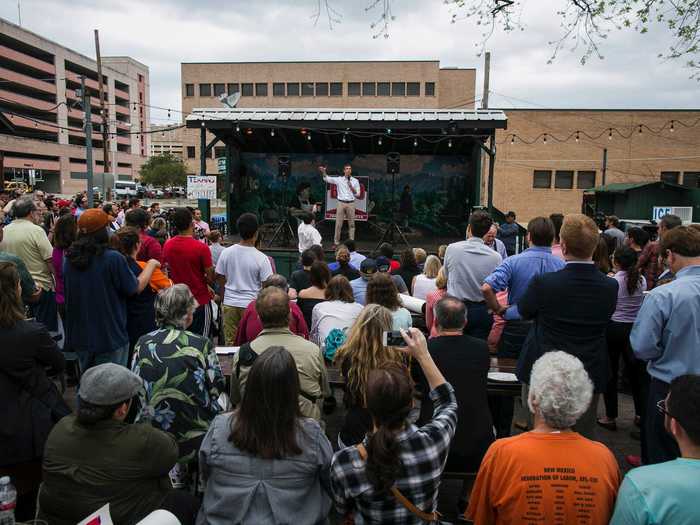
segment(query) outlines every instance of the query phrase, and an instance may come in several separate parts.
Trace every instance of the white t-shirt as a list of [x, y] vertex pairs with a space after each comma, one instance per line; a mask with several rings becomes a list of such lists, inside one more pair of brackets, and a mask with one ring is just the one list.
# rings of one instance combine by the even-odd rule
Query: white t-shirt
[[362, 310], [363, 306], [357, 302], [349, 303], [337, 300], [332, 301], [325, 301], [314, 306], [312, 314], [312, 325], [310, 329], [310, 339], [324, 349], [324, 343], [327, 336], [334, 328], [343, 329], [352, 327], [352, 326]]
[[321, 245], [322, 237], [316, 228], [311, 224], [306, 224], [302, 222], [298, 227], [298, 237], [299, 241], [298, 248], [300, 253], [314, 245]]
[[216, 265], [215, 272], [226, 277], [225, 290], [223, 304], [227, 306], [233, 306], [241, 308], [245, 308], [257, 295], [262, 286], [262, 282], [272, 275], [272, 269], [268, 257], [257, 249], [253, 247], [236, 244], [223, 250]]
[[436, 283], [436, 278], [427, 278], [424, 274], [420, 274], [416, 276], [413, 288], [413, 297], [421, 299], [426, 301], [427, 294], [437, 289]]

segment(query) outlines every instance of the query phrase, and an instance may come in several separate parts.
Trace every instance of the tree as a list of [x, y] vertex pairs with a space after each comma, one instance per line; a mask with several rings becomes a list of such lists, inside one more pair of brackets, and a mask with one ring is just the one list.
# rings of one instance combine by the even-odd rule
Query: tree
[[183, 161], [169, 153], [151, 157], [141, 166], [140, 172], [141, 183], [163, 188], [170, 186], [184, 186], [186, 182], [186, 177], [187, 173]]
[[[673, 44], [658, 53], [658, 59], [682, 59], [691, 71], [691, 77], [700, 80], [700, 0], [555, 0], [550, 3], [555, 15], [560, 18], [561, 35], [548, 43], [552, 48], [551, 63], [564, 46], [570, 45], [572, 51], [580, 52], [582, 65], [592, 56], [603, 59], [602, 44], [612, 30], [633, 30], [645, 35], [653, 24], [659, 24], [667, 30]], [[493, 33], [498, 29], [507, 32], [526, 29], [521, 22], [522, 13], [529, 7], [542, 0], [443, 0], [450, 8], [452, 23], [465, 19], [475, 20], [477, 25], [484, 28], [481, 38], [482, 51]], [[373, 13], [372, 29], [374, 38], [389, 37], [390, 24], [396, 19], [392, 11], [393, 0], [368, 0], [365, 11]], [[331, 4], [331, 0], [316, 0], [317, 9], [314, 15], [317, 22], [324, 9], [330, 26], [341, 22], [342, 15]]]

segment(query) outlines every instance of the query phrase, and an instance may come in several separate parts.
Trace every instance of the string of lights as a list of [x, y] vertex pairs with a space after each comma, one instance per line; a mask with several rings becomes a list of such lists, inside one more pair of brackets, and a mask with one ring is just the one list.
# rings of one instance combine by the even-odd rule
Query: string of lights
[[[602, 129], [597, 133], [579, 129], [562, 136], [552, 132], [542, 132], [532, 138], [528, 138], [516, 133], [507, 133], [496, 145], [512, 144], [534, 145], [538, 143], [545, 145], [551, 142], [559, 143], [578, 142], [584, 139], [596, 141], [605, 136], [611, 141], [616, 137], [629, 141], [634, 136], [647, 132], [653, 135], [660, 135], [665, 132], [674, 133], [677, 128], [693, 128], [700, 125], [700, 117], [690, 121], [672, 119], [665, 122], [657, 129], [645, 123], [634, 124], [625, 128], [610, 126]], [[351, 138], [376, 138], [379, 146], [386, 140], [403, 141], [412, 140], [417, 147], [419, 141], [428, 144], [437, 144], [447, 142], [448, 147], [452, 147], [453, 142], [470, 135], [446, 132], [429, 134], [418, 134], [407, 132], [393, 132], [390, 127], [382, 131], [363, 131], [344, 129], [317, 128], [313, 126], [298, 127], [279, 123], [275, 129], [283, 129], [302, 132], [310, 141], [313, 133], [332, 136], [341, 136], [344, 143]], [[82, 128], [61, 125], [12, 110], [2, 109], [4, 113], [25, 118], [33, 122], [63, 131], [84, 132]], [[176, 123], [171, 126], [131, 131], [108, 132], [109, 137], [163, 133], [183, 128], [185, 124]], [[173, 113], [181, 115], [185, 118], [192, 114], [169, 108], [135, 101], [131, 103], [135, 112], [140, 107], [167, 112], [167, 118], [171, 119]], [[231, 123], [239, 134], [243, 128], [246, 134], [253, 134], [259, 122], [240, 120]], [[206, 115], [208, 120], [228, 120], [210, 115]], [[131, 124], [116, 120], [107, 122], [111, 124]], [[53, 111], [66, 102], [62, 102], [49, 110]], [[269, 135], [274, 136], [276, 130], [272, 129]], [[0, 101], [14, 102], [0, 97]], [[123, 105], [114, 102], [105, 105]]]

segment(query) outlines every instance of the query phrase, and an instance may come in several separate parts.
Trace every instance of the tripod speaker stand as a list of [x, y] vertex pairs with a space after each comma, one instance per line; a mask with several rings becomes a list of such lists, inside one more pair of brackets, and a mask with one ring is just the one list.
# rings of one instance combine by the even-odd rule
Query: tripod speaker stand
[[288, 155], [278, 156], [278, 175], [284, 182], [282, 213], [280, 220], [274, 227], [273, 235], [267, 245], [268, 248], [272, 246], [275, 241], [280, 237], [283, 246], [288, 246], [291, 241], [295, 239], [294, 229], [289, 220], [289, 212], [287, 208], [287, 200], [288, 180], [291, 173], [291, 161]]
[[398, 234], [405, 245], [410, 248], [410, 245], [396, 220], [395, 197], [395, 187], [396, 175], [400, 170], [400, 154], [397, 152], [390, 152], [386, 154], [387, 162], [387, 173], [392, 174], [392, 188], [391, 211], [391, 219], [390, 223], [383, 233], [378, 243], [377, 247], [388, 240], [392, 243], [394, 242], [394, 233]]

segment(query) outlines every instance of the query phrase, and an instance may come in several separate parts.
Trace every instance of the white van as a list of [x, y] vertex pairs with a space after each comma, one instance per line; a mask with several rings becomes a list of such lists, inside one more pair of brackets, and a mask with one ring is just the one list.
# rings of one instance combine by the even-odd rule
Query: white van
[[133, 198], [137, 196], [137, 186], [136, 182], [132, 181], [115, 181], [113, 190], [114, 198], [122, 199], [126, 199]]

